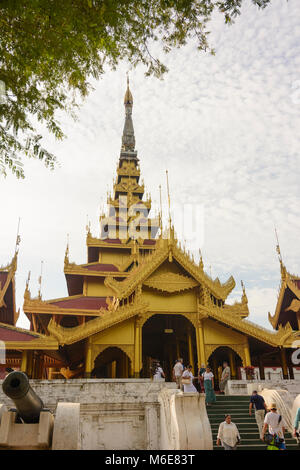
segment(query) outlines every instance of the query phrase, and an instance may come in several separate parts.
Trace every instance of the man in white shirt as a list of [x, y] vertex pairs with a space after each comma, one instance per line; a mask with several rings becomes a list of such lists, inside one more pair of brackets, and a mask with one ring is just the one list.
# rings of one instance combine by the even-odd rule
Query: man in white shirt
[[183, 365], [183, 359], [181, 358], [179, 358], [176, 362], [173, 368], [173, 377], [176, 382], [178, 386], [178, 389], [181, 389], [181, 380], [184, 368]]
[[[268, 428], [269, 428], [269, 433], [273, 435], [274, 437], [275, 433], [279, 438], [284, 439], [285, 423], [283, 419], [280, 414], [277, 413], [277, 408], [276, 403], [272, 403], [270, 409], [272, 410], [266, 414], [264, 421], [264, 426], [262, 431], [262, 435], [261, 439], [264, 440], [264, 436]], [[281, 450], [285, 450], [286, 448], [284, 443], [283, 441], [280, 445], [279, 449]]]
[[236, 450], [236, 446], [240, 441], [240, 436], [239, 432], [235, 423], [231, 422], [231, 416], [229, 415], [225, 415], [225, 421], [220, 424], [217, 437], [217, 445], [219, 446], [221, 442], [225, 450]]

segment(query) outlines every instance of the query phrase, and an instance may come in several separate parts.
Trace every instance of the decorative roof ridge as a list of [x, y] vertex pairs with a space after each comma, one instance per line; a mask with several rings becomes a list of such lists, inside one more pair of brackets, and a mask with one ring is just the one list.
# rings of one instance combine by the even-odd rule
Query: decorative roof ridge
[[99, 332], [134, 316], [141, 314], [147, 311], [149, 305], [139, 298], [128, 305], [120, 306], [118, 302], [111, 302], [108, 309], [100, 309], [99, 313], [101, 316], [91, 320], [83, 325], [81, 325], [71, 328], [65, 328], [55, 323], [52, 318], [48, 325], [48, 330], [62, 345], [74, 343]]
[[192, 261], [187, 254], [177, 247], [174, 239], [169, 239], [165, 240], [159, 237], [156, 248], [141, 260], [138, 266], [132, 269], [129, 276], [124, 281], [115, 281], [114, 276], [106, 277], [104, 282], [106, 286], [111, 288], [117, 293], [118, 297], [123, 298], [130, 294], [135, 288], [139, 284], [146, 278], [153, 273], [156, 268], [168, 257], [173, 256], [198, 282], [203, 284], [210, 289], [213, 294], [222, 299], [226, 298], [235, 286], [234, 278], [231, 276], [225, 283], [221, 284], [220, 281], [214, 281], [206, 275], [203, 270]]
[[273, 315], [272, 316], [270, 312], [268, 312], [268, 319], [273, 328], [275, 329], [277, 328], [283, 300], [284, 294], [287, 287], [300, 299], [300, 290], [297, 286], [293, 281], [299, 279], [294, 279], [294, 276], [292, 275], [287, 271], [285, 271], [285, 275], [281, 277], [281, 280], [279, 293], [276, 307], [275, 311]]
[[245, 333], [250, 335], [261, 341], [266, 342], [274, 346], [279, 346], [284, 344], [284, 340], [293, 333], [297, 333], [292, 330], [291, 326], [288, 322], [284, 327], [280, 326], [278, 331], [271, 331], [266, 328], [256, 324], [250, 320], [236, 317], [232, 315], [228, 315], [228, 312], [225, 312], [223, 307], [212, 306], [210, 307], [206, 307], [199, 305], [199, 311], [203, 310], [207, 311], [209, 315], [218, 320], [224, 322], [222, 323], [228, 324], [237, 330], [241, 330]]

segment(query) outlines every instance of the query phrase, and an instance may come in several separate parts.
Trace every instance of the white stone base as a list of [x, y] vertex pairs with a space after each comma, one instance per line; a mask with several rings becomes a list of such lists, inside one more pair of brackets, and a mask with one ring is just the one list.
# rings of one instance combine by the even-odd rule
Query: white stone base
[[[30, 384], [43, 401], [46, 408], [56, 413], [58, 403], [80, 403], [80, 448], [95, 450], [115, 450], [160, 449], [160, 407], [158, 396], [162, 389], [165, 388], [177, 391], [177, 383], [154, 382], [148, 379], [75, 379], [65, 380], [30, 380]], [[14, 407], [13, 403], [2, 392], [2, 381], [0, 381], [0, 402], [9, 407]]]
[[270, 389], [275, 390], [277, 389], [286, 390], [295, 398], [300, 392], [300, 382], [297, 380], [262, 380], [258, 381], [236, 380], [229, 380], [226, 385], [225, 392], [226, 395], [251, 395], [254, 389], [259, 392], [265, 389]]

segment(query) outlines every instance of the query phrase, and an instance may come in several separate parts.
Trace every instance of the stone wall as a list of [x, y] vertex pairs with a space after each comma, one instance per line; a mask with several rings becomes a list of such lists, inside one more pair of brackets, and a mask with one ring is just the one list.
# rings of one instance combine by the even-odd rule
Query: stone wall
[[[163, 388], [176, 390], [176, 383], [155, 382], [145, 379], [75, 379], [71, 380], [30, 380], [30, 384], [43, 401], [46, 408], [56, 411], [57, 402], [67, 402], [80, 403], [80, 421], [81, 449], [105, 450], [124, 449], [132, 450], [143, 449], [159, 449], [160, 443], [160, 405], [157, 397]], [[9, 406], [13, 406], [11, 401], [3, 394], [0, 380], [0, 402]]]
[[265, 380], [254, 381], [238, 380], [229, 380], [226, 386], [225, 393], [228, 395], [251, 395], [253, 390], [257, 390], [259, 392], [264, 389], [277, 390], [275, 389], [285, 390], [289, 392], [294, 399], [300, 392], [300, 384], [299, 380], [271, 380], [273, 381]]

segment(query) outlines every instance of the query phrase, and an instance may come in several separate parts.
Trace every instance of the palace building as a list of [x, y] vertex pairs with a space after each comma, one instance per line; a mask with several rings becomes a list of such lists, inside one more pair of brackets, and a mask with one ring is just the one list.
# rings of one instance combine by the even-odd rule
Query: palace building
[[290, 358], [295, 340], [300, 339], [300, 278], [289, 274], [281, 261], [281, 286], [276, 312], [270, 320], [274, 331], [260, 327], [248, 320], [249, 313], [248, 302], [244, 286], [241, 301], [230, 305], [225, 301], [236, 286], [232, 276], [224, 283], [210, 277], [204, 270], [202, 256], [198, 264], [181, 246], [171, 222], [163, 229], [161, 214], [151, 219], [151, 198], [144, 196], [144, 185], [140, 180], [141, 170], [135, 146], [135, 138], [132, 117], [133, 98], [128, 83], [124, 101], [125, 119], [121, 148], [112, 195], [108, 197], [108, 211], [100, 216], [99, 238], [93, 236], [87, 227], [87, 262], [83, 264], [70, 263], [68, 245], [65, 253], [64, 268], [69, 297], [45, 300], [40, 297], [32, 298], [27, 281], [23, 309], [30, 322], [30, 331], [16, 327], [17, 317], [14, 293], [14, 278], [17, 262], [17, 252], [10, 266], [0, 269], [0, 338], [6, 345], [6, 367], [19, 368], [33, 378], [120, 378], [149, 377], [151, 360], [157, 359], [161, 362], [168, 380], [172, 380], [171, 373], [176, 358], [183, 357], [185, 364], [191, 363], [195, 369], [199, 364], [209, 364], [217, 378], [219, 367], [225, 359], [230, 365], [233, 378], [239, 378], [241, 367], [253, 365], [258, 368], [261, 380], [265, 377], [265, 367], [282, 367], [283, 378], [293, 378], [294, 370]]

